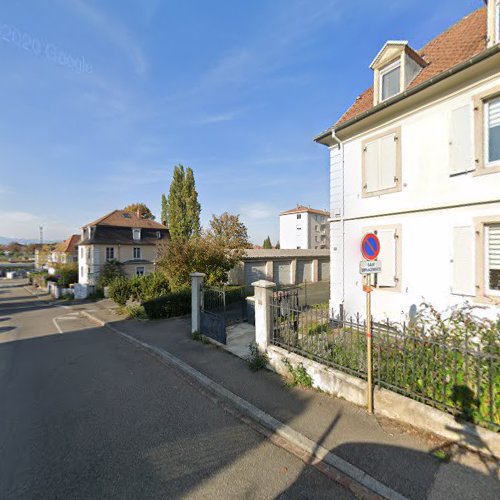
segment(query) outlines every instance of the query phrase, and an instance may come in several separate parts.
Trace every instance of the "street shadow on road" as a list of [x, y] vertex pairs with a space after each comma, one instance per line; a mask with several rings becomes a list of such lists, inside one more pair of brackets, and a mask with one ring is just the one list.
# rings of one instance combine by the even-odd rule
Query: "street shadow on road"
[[[27, 491], [36, 498], [179, 498], [229, 498], [242, 488], [252, 497], [279, 498], [342, 498], [307, 460], [297, 468], [295, 459], [285, 453], [277, 452], [264, 436], [255, 432], [192, 382], [164, 363], [131, 345], [105, 327], [0, 344], [0, 401], [10, 401], [0, 415], [0, 438], [10, 462], [0, 474], [0, 498], [14, 498]], [[471, 498], [481, 492], [480, 499], [500, 497], [497, 483], [493, 478], [461, 465], [442, 461], [428, 453], [406, 447], [372, 442], [353, 433], [347, 442], [334, 446], [329, 443], [345, 440], [343, 435], [362, 410], [347, 403], [312, 391], [285, 388], [279, 376], [265, 370], [252, 375], [245, 362], [215, 347], [193, 341], [184, 320], [166, 322], [116, 321], [113, 326], [155, 346], [165, 349], [236, 394], [293, 428], [313, 409], [326, 406], [328, 418], [315, 422], [309, 438], [409, 498], [425, 498], [431, 491], [447, 498]]]

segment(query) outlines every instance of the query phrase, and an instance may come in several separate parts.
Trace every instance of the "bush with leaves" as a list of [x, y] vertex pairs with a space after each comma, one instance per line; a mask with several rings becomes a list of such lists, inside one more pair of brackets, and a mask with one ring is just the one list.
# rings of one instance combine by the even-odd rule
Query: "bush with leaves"
[[165, 276], [160, 273], [156, 272], [143, 276], [137, 276], [131, 279], [132, 297], [135, 300], [142, 302], [161, 297], [167, 295], [170, 291], [169, 283]]
[[122, 277], [118, 277], [109, 283], [109, 297], [116, 303], [121, 306], [125, 306], [132, 294], [132, 289], [130, 280], [126, 278]]
[[121, 263], [115, 259], [107, 261], [102, 268], [97, 282], [97, 287], [102, 289], [107, 286], [108, 286], [117, 278], [125, 278], [125, 273], [123, 267]]
[[67, 287], [71, 284], [78, 282], [78, 266], [75, 262], [74, 264], [67, 264], [60, 267], [57, 271], [58, 280], [57, 281], [58, 285], [63, 287]]
[[152, 300], [146, 301], [142, 304], [148, 318], [153, 319], [168, 318], [186, 315], [191, 312], [191, 288], [183, 288], [169, 294]]

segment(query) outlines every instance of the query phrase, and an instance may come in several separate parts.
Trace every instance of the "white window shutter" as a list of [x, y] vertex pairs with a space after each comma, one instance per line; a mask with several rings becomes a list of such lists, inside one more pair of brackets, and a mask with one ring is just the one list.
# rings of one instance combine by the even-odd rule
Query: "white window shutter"
[[451, 115], [449, 148], [450, 173], [453, 174], [465, 172], [471, 170], [473, 166], [472, 124], [471, 108], [469, 104], [452, 110]]
[[380, 139], [380, 155], [379, 162], [380, 168], [379, 189], [386, 189], [396, 187], [397, 163], [397, 141], [396, 134], [390, 134]]
[[366, 144], [364, 153], [365, 157], [365, 185], [364, 187], [366, 192], [371, 192], [379, 190], [379, 148], [378, 141], [373, 141], [373, 142]]
[[380, 252], [378, 258], [382, 266], [382, 272], [377, 275], [377, 283], [379, 287], [395, 287], [397, 284], [396, 280], [397, 268], [397, 250], [396, 229], [381, 229], [376, 231], [380, 242]]
[[454, 227], [452, 231], [452, 245], [451, 268], [451, 293], [470, 296], [475, 296], [475, 282], [474, 233], [472, 226], [465, 226], [461, 227]]

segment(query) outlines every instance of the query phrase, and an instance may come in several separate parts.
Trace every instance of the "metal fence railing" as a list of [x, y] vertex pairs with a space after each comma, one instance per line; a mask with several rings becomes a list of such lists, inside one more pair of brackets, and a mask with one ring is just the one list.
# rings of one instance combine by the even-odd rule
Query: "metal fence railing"
[[[395, 324], [388, 321], [382, 323], [372, 322], [373, 353], [372, 357], [374, 385], [388, 389], [496, 431], [500, 431], [500, 333], [491, 336], [487, 342], [478, 340], [477, 336], [454, 336], [444, 332], [440, 334], [406, 324]], [[309, 307], [300, 306], [295, 292], [275, 292], [271, 305], [273, 325], [272, 344], [363, 379], [367, 378], [366, 322], [358, 315], [353, 317], [335, 314], [327, 306]]]

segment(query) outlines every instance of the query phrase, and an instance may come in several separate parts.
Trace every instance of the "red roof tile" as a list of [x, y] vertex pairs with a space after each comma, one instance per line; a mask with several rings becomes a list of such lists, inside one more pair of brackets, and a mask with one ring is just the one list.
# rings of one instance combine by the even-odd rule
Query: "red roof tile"
[[57, 245], [54, 250], [55, 252], [68, 253], [73, 253], [77, 251], [77, 246], [80, 240], [80, 235], [76, 234], [74, 234], [69, 237], [69, 238], [62, 242]]
[[[428, 63], [407, 88], [412, 88], [470, 59], [487, 48], [487, 7], [482, 7], [464, 18], [416, 52]], [[374, 107], [373, 100], [373, 86], [360, 95], [353, 104], [336, 123], [335, 128], [365, 112], [370, 110]]]
[[161, 229], [167, 229], [167, 227], [155, 221], [140, 217], [135, 213], [126, 212], [123, 210], [114, 210], [114, 211], [100, 218], [95, 221], [85, 225], [84, 227], [91, 226], [106, 226], [123, 227], [138, 228]]
[[305, 212], [312, 213], [326, 216], [330, 216], [329, 212], [323, 211], [324, 210], [312, 209], [312, 208], [300, 205], [297, 205], [297, 207], [293, 209], [283, 212], [279, 215], [285, 215], [301, 213], [307, 213]]

